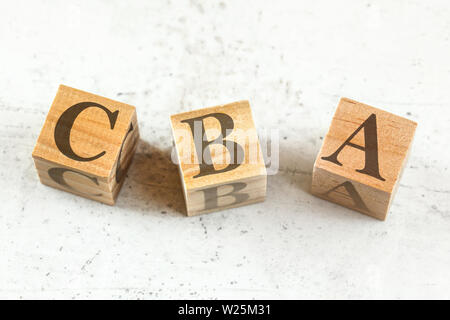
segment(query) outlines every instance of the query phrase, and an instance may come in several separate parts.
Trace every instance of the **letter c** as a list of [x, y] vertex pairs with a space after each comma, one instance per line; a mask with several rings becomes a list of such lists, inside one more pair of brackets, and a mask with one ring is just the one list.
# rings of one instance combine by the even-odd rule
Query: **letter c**
[[63, 176], [65, 172], [71, 172], [87, 178], [93, 182], [98, 186], [99, 184], [97, 178], [93, 177], [91, 177], [83, 173], [79, 172], [70, 169], [55, 167], [48, 170], [48, 174], [51, 179], [58, 184], [65, 188], [85, 195], [92, 196], [99, 196], [103, 195], [101, 193], [97, 194], [90, 194], [85, 192], [81, 190], [79, 190], [69, 185], [66, 181]]
[[103, 151], [96, 155], [91, 157], [81, 157], [74, 152], [70, 144], [70, 136], [71, 130], [76, 119], [81, 112], [90, 107], [94, 107], [102, 109], [107, 115], [109, 119], [111, 130], [114, 128], [118, 115], [119, 111], [112, 112], [105, 107], [95, 102], [82, 102], [72, 106], [63, 112], [56, 124], [54, 132], [54, 137], [57, 148], [66, 156], [71, 159], [84, 162], [92, 161], [101, 157], [107, 152]]

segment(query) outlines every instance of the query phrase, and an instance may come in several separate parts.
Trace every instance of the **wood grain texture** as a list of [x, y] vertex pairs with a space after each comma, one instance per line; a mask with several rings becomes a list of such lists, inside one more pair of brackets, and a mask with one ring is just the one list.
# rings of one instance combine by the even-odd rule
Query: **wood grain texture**
[[195, 215], [265, 200], [267, 174], [257, 134], [248, 101], [239, 102], [187, 112], [171, 116], [171, 122], [179, 167], [188, 215]]
[[330, 127], [314, 165], [312, 188], [312, 193], [319, 196], [382, 220], [386, 218], [389, 208], [408, 155], [412, 142], [417, 124], [412, 121], [350, 99], [342, 98], [335, 113]]
[[[32, 154], [41, 182], [47, 185], [109, 204], [114, 204], [139, 140], [139, 131], [135, 108], [131, 106], [93, 94], [61, 85], [50, 109]], [[62, 138], [61, 132], [67, 135]]]

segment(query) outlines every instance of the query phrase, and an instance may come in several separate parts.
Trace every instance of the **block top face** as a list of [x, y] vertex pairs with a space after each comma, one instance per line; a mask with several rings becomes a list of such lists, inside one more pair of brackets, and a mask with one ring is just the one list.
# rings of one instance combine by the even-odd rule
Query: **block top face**
[[224, 184], [232, 181], [267, 174], [256, 130], [254, 124], [250, 107], [248, 100], [234, 103], [182, 113], [171, 116], [171, 123], [178, 159], [185, 187], [187, 190], [199, 189], [203, 187]]
[[129, 128], [133, 116], [135, 112], [135, 107], [93, 94], [62, 85], [61, 84], [48, 114], [32, 154], [34, 158], [40, 158], [103, 178], [111, 178], [113, 174], [113, 168], [117, 160], [121, 146]]
[[380, 190], [391, 193], [393, 190], [401, 172], [414, 136], [417, 123], [407, 119], [350, 99], [342, 98], [335, 113], [330, 127], [316, 161], [315, 166], [325, 169], [358, 182], [369, 185]]

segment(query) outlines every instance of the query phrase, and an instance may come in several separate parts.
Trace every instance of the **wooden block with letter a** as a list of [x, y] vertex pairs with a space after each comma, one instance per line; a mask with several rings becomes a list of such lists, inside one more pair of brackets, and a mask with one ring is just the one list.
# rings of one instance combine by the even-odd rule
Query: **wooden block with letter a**
[[387, 112], [343, 97], [339, 104], [314, 166], [312, 182], [312, 193], [320, 197], [340, 204], [381, 220], [385, 220], [410, 149], [417, 124], [414, 122]]
[[61, 85], [50, 109], [32, 154], [40, 179], [43, 184], [106, 203], [112, 205], [115, 201], [136, 148], [139, 136], [135, 107], [79, 90]]
[[180, 174], [187, 208], [187, 214], [191, 216], [252, 203], [265, 200], [267, 174], [257, 134], [248, 100], [234, 103], [192, 111], [171, 116], [171, 122]]

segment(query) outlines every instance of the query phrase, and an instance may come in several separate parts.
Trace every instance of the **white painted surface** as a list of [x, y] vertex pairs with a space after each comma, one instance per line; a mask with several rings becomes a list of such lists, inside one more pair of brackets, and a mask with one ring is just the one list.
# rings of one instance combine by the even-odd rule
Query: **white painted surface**
[[[450, 124], [450, 3], [443, 1], [84, 1], [80, 3], [61, 1], [0, 1], [0, 298], [450, 298], [449, 128]], [[183, 204], [177, 172], [167, 159], [172, 144], [168, 118], [173, 113], [240, 100], [249, 98], [259, 130], [280, 128], [280, 174], [270, 177], [267, 202], [193, 218], [184, 217], [179, 211]], [[62, 83], [138, 106], [142, 143], [115, 208], [40, 185], [30, 155], [59, 83]], [[383, 223], [314, 197], [307, 192], [310, 184], [312, 165], [341, 95], [400, 114], [419, 123], [412, 153], [387, 221]]]

